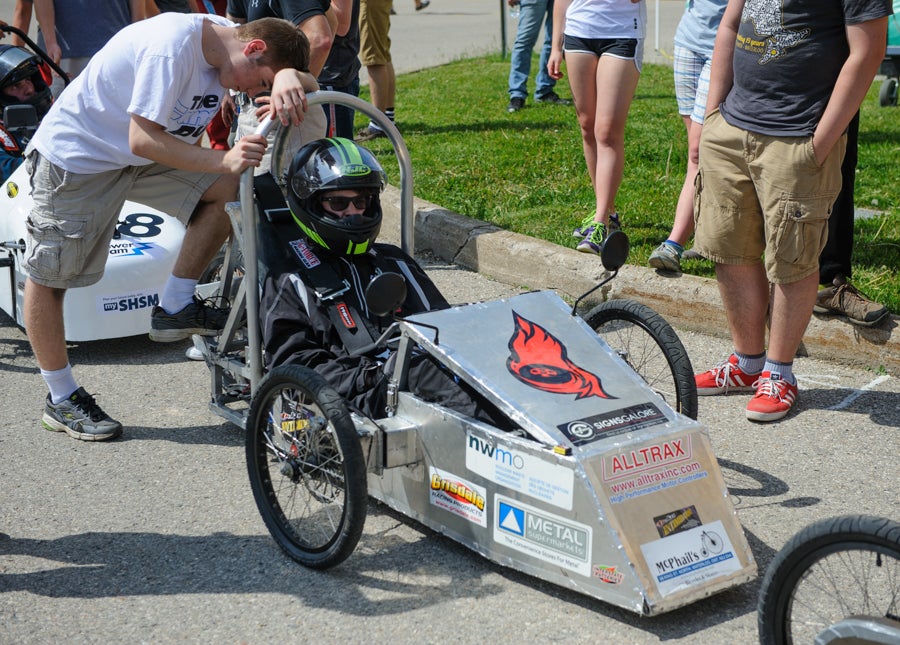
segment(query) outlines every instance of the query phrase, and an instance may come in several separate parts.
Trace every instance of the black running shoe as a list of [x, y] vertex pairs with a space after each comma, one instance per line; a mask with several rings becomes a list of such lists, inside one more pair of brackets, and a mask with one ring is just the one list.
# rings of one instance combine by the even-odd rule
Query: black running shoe
[[79, 387], [72, 395], [57, 404], [53, 404], [48, 393], [45, 410], [42, 420], [42, 425], [45, 429], [57, 432], [65, 432], [70, 436], [79, 440], [92, 441], [101, 441], [113, 439], [121, 435], [122, 431], [122, 425], [108, 416], [97, 404], [93, 396], [87, 393], [83, 388]]
[[209, 300], [201, 300], [195, 296], [193, 302], [177, 313], [169, 314], [161, 307], [154, 306], [151, 317], [151, 329], [149, 335], [151, 340], [159, 342], [173, 342], [186, 339], [195, 334], [206, 336], [218, 335], [223, 328], [228, 317], [229, 309], [213, 306]]

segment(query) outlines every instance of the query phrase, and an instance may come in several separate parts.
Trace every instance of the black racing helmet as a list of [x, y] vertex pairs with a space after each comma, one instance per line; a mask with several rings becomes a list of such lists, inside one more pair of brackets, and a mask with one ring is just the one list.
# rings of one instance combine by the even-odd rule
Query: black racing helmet
[[40, 59], [21, 48], [9, 45], [0, 45], [0, 111], [7, 106], [21, 104], [18, 100], [6, 95], [2, 90], [9, 86], [25, 79], [30, 79], [34, 85], [35, 93], [25, 102], [34, 106], [39, 120], [45, 116], [52, 103], [52, 94], [43, 77], [40, 70]]
[[[287, 176], [287, 198], [294, 220], [312, 242], [333, 254], [350, 256], [366, 253], [378, 235], [382, 220], [382, 211], [379, 195], [386, 184], [386, 174], [371, 152], [347, 139], [338, 137], [317, 140], [301, 147], [292, 159]], [[320, 200], [323, 192], [344, 189], [355, 189], [370, 193], [373, 197], [363, 214], [338, 218], [324, 210]]]

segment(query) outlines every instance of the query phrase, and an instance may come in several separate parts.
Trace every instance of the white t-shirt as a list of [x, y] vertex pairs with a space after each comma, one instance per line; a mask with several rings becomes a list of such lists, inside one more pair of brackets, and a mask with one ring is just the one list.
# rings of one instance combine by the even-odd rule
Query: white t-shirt
[[188, 143], [196, 142], [218, 110], [225, 90], [218, 81], [218, 71], [205, 60], [202, 50], [202, 26], [205, 19], [227, 26], [235, 24], [223, 18], [211, 15], [164, 13], [153, 18], [135, 23], [121, 30], [94, 56], [88, 66], [62, 93], [43, 120], [30, 144], [55, 165], [76, 174], [90, 174], [153, 163], [131, 153], [128, 141], [130, 115], [135, 114], [164, 126], [168, 133]]
[[645, 39], [646, 20], [646, 0], [634, 3], [629, 0], [572, 0], [566, 12], [565, 35], [594, 39]]

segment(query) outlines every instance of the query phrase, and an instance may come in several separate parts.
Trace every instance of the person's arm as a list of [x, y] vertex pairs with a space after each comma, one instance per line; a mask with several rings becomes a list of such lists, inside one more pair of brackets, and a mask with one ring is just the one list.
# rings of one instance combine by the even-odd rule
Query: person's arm
[[746, 0], [730, 0], [724, 13], [717, 32], [710, 70], [710, 82], [706, 110], [707, 115], [719, 107], [730, 91], [734, 82], [733, 67], [733, 56], [743, 8]]
[[560, 80], [564, 76], [561, 69], [564, 58], [564, 39], [566, 16], [566, 12], [572, 0], [556, 0], [553, 9], [553, 22], [551, 51], [547, 65], [547, 70], [550, 77], [556, 80]]
[[[17, 28], [27, 34], [30, 28], [33, 11], [33, 4], [32, 0], [17, 0], [14, 10], [12, 22], [12, 26]], [[14, 46], [21, 47], [25, 45], [24, 40], [14, 33], [11, 41]]]
[[170, 167], [185, 170], [212, 173], [239, 173], [249, 167], [258, 167], [266, 148], [266, 139], [259, 135], [249, 135], [242, 138], [228, 151], [215, 150], [188, 143], [169, 134], [163, 126], [140, 116], [132, 114], [129, 129], [129, 146], [133, 154]]
[[[280, 120], [283, 125], [293, 124], [298, 125], [303, 121], [307, 108], [306, 93], [319, 90], [318, 82], [312, 74], [290, 68], [285, 68], [276, 73], [268, 105], [264, 105], [257, 113], [258, 118], [262, 119], [268, 112], [267, 107], [274, 109], [275, 114]], [[256, 99], [258, 103], [262, 104], [266, 102], [261, 97]]]
[[332, 0], [330, 12], [332, 11], [337, 23], [333, 27], [335, 35], [343, 37], [348, 33], [351, 25], [353, 0]]
[[887, 36], [887, 22], [889, 18], [886, 17], [846, 26], [846, 31], [850, 52], [842, 67], [829, 100], [814, 133], [812, 141], [817, 163], [823, 163], [859, 108], [885, 55]]
[[131, 18], [131, 22], [134, 23], [157, 14], [159, 13], [154, 0], [129, 0], [129, 5]]
[[315, 78], [320, 74], [329, 54], [333, 40], [333, 30], [325, 14], [317, 14], [303, 21], [297, 26], [307, 37], [310, 47], [310, 56], [309, 71]]
[[61, 59], [61, 49], [58, 44], [55, 26], [55, 8], [52, 0], [34, 0], [34, 13], [43, 36], [45, 45], [44, 49], [51, 60], [58, 64]]

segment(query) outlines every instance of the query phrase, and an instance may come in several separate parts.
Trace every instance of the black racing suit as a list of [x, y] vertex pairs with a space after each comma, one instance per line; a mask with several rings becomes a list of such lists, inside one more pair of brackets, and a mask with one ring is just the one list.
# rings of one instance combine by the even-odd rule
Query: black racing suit
[[[322, 301], [313, 289], [302, 281], [300, 273], [289, 270], [271, 274], [265, 279], [260, 304], [261, 329], [267, 369], [287, 364], [299, 364], [314, 369], [343, 397], [350, 407], [373, 419], [384, 418], [388, 378], [383, 369], [385, 359], [382, 348], [367, 355], [351, 356], [328, 312], [329, 304]], [[448, 303], [418, 264], [400, 249], [392, 245], [376, 244], [367, 254], [348, 258], [317, 254], [321, 262], [329, 264], [340, 278], [347, 280], [351, 288], [334, 300], [348, 305], [365, 319], [351, 321], [354, 325], [368, 324], [372, 338], [377, 338], [390, 323], [390, 318], [379, 318], [368, 312], [363, 292], [373, 277], [383, 272], [401, 273], [407, 281], [407, 296], [398, 313], [402, 316], [449, 307]], [[510, 424], [497, 410], [428, 355], [413, 356], [408, 379], [409, 390], [424, 400], [436, 403], [501, 427]]]

